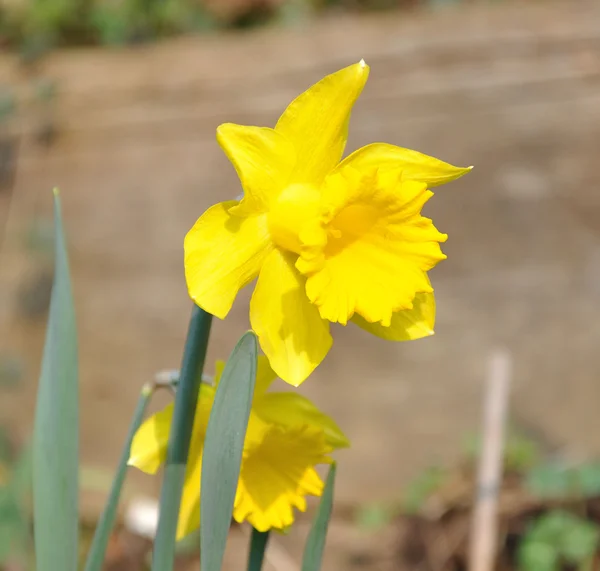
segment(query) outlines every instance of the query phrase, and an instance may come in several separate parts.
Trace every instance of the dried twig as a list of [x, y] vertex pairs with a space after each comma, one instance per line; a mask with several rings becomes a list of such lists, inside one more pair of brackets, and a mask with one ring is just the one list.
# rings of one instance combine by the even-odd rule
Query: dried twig
[[484, 398], [483, 433], [482, 446], [478, 469], [476, 501], [472, 521], [469, 566], [470, 571], [492, 571], [496, 556], [498, 527], [497, 516], [498, 494], [502, 477], [504, 436], [508, 404], [508, 399], [511, 371], [511, 357], [505, 350], [498, 350], [491, 356]]

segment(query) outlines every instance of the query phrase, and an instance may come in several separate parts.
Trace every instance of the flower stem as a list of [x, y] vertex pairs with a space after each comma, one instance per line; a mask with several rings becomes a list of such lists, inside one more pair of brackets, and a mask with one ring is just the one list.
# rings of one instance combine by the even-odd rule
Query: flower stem
[[198, 307], [194, 306], [188, 330], [177, 391], [175, 396], [174, 411], [170, 429], [169, 441], [160, 501], [159, 520], [152, 560], [152, 571], [170, 571], [173, 567], [175, 551], [177, 525], [183, 485], [188, 457], [201, 377], [204, 365], [212, 320], [212, 316]]
[[130, 425], [126, 441], [124, 445], [108, 499], [96, 528], [85, 566], [85, 571], [102, 571], [105, 555], [111, 532], [115, 522], [118, 504], [127, 470], [127, 463], [130, 456], [130, 450], [133, 438], [140, 425], [148, 404], [153, 393], [153, 386], [148, 384], [143, 387]]
[[263, 532], [257, 531], [256, 529], [252, 528], [251, 540], [247, 571], [261, 571], [264, 557], [269, 537], [269, 531]]

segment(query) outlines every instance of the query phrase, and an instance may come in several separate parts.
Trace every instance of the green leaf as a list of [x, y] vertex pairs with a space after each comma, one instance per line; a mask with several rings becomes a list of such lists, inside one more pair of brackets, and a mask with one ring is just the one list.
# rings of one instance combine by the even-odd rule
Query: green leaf
[[562, 541], [562, 554], [566, 561], [572, 564], [579, 564], [583, 563], [593, 556], [597, 548], [600, 535], [600, 530], [595, 523], [571, 516], [568, 527], [565, 531]]
[[78, 449], [79, 442], [78, 409], [78, 364], [76, 326], [65, 239], [63, 231], [58, 191], [55, 190], [54, 209], [56, 230], [55, 237], [55, 271], [37, 399], [33, 447], [33, 475], [35, 550], [37, 571], [77, 571], [78, 553]]
[[336, 471], [336, 465], [334, 462], [330, 468], [321, 500], [319, 506], [318, 511], [308, 536], [304, 551], [302, 566], [302, 571], [319, 571], [321, 567], [327, 532], [333, 505], [334, 488]]
[[520, 567], [523, 571], [539, 571], [559, 569], [559, 564], [563, 562], [572, 565], [582, 565], [589, 561], [595, 554], [600, 537], [600, 528], [596, 524], [561, 510], [552, 510], [539, 518], [534, 522], [525, 535], [519, 550], [518, 556]]
[[520, 549], [518, 558], [520, 571], [559, 571], [559, 558], [557, 553], [553, 546], [548, 544], [529, 541], [525, 541]]
[[131, 446], [135, 434], [140, 425], [154, 389], [149, 385], [143, 387], [133, 416], [119, 462], [105, 507], [96, 528], [85, 566], [85, 571], [101, 571], [110, 537], [117, 515], [118, 504], [126, 475]]
[[201, 571], [220, 571], [231, 521], [235, 496], [239, 477], [244, 441], [251, 408], [256, 376], [257, 356], [257, 341], [254, 332], [247, 332], [240, 339], [226, 364], [217, 389], [207, 428], [202, 461], [201, 516]]
[[600, 462], [594, 462], [575, 469], [575, 476], [578, 492], [585, 497], [590, 497], [600, 495]]

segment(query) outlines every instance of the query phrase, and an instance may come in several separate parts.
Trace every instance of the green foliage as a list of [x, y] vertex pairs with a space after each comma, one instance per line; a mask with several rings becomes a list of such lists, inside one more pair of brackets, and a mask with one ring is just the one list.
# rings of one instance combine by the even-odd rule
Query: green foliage
[[316, 516], [308, 536], [304, 551], [302, 566], [302, 571], [320, 571], [321, 567], [327, 532], [333, 506], [333, 501], [336, 470], [336, 465], [334, 462], [330, 468], [323, 493]]
[[78, 557], [78, 463], [79, 431], [77, 335], [66, 245], [63, 230], [58, 192], [55, 190], [55, 273], [38, 392], [33, 445], [33, 483], [36, 567], [38, 571], [77, 571]]
[[519, 567], [520, 571], [559, 571], [563, 564], [574, 566], [580, 571], [591, 569], [591, 565], [600, 537], [600, 528], [595, 524], [563, 511], [559, 510], [553, 510], [538, 518], [531, 526], [525, 535], [519, 548], [518, 555]]
[[244, 334], [234, 349], [224, 368], [216, 393], [207, 428], [203, 454], [202, 467], [201, 510], [203, 524], [201, 526], [201, 571], [220, 571], [233, 512], [233, 508], [241, 464], [243, 446], [253, 398], [256, 373], [258, 348], [255, 333], [249, 332]]
[[[511, 428], [508, 432], [504, 449], [504, 466], [506, 470], [521, 473], [530, 469], [539, 463], [541, 456], [541, 452], [540, 448], [532, 439], [525, 436], [517, 430]], [[467, 438], [464, 448], [467, 456], [472, 462], [479, 457], [481, 448], [481, 436], [471, 436]]]
[[445, 470], [436, 466], [431, 466], [426, 469], [412, 482], [407, 487], [402, 503], [402, 511], [407, 514], [415, 514], [420, 510], [425, 502], [433, 493], [439, 489], [444, 482], [447, 474]]
[[[395, 0], [289, 0], [268, 2], [252, 1], [241, 3], [239, 12], [227, 19], [219, 19], [206, 8], [201, 0], [24, 0], [15, 4], [0, 5], [0, 43], [6, 42], [21, 50], [24, 61], [32, 61], [55, 46], [97, 44], [113, 46], [154, 40], [161, 37], [192, 32], [205, 32], [220, 28], [245, 28], [279, 21], [288, 24], [304, 23], [316, 12], [333, 8], [351, 11], [360, 10], [377, 10], [401, 7], [412, 3]], [[421, 0], [422, 4], [434, 7], [440, 4], [459, 2], [463, 0]]]
[[0, 7], [0, 21], [4, 23], [0, 30], [0, 38], [19, 48], [25, 62], [33, 61], [54, 47], [64, 45], [84, 45], [88, 44], [123, 45], [152, 40], [169, 35], [211, 30], [216, 26], [216, 22], [199, 2], [191, 0], [25, 0], [15, 8]]
[[180, 504], [197, 404], [198, 396], [212, 322], [212, 316], [194, 304], [186, 339], [171, 423], [160, 502], [160, 516], [155, 541], [152, 562], [152, 570], [159, 571], [171, 568], [176, 550], [176, 533]]
[[116, 519], [118, 505], [126, 475], [127, 465], [130, 455], [130, 449], [135, 434], [141, 423], [145, 411], [153, 392], [152, 387], [146, 386], [142, 389], [130, 426], [126, 440], [105, 507], [96, 528], [85, 566], [85, 571], [102, 571], [104, 560], [111, 533]]
[[398, 506], [388, 503], [371, 503], [359, 507], [355, 517], [355, 522], [359, 529], [368, 532], [376, 531], [385, 527], [392, 521], [399, 511]]
[[600, 462], [592, 462], [575, 467], [567, 467], [554, 463], [541, 465], [529, 471], [526, 477], [526, 486], [533, 494], [543, 499], [555, 499], [580, 496], [589, 497], [600, 494]]
[[361, 506], [356, 513], [356, 526], [365, 531], [376, 531], [385, 527], [400, 513], [407, 515], [418, 514], [426, 502], [445, 482], [448, 474], [447, 470], [435, 465], [426, 468], [413, 479], [406, 487], [400, 502], [373, 503]]
[[[77, 502], [79, 477], [78, 456], [78, 379], [76, 330], [67, 256], [58, 193], [55, 193], [54, 278], [36, 413], [33, 450], [33, 473], [35, 549], [38, 571], [76, 571], [78, 563], [78, 523]], [[218, 386], [208, 424], [203, 453], [201, 507], [203, 524], [200, 530], [202, 571], [220, 571], [231, 520], [241, 463], [243, 447], [254, 391], [258, 350], [256, 336], [249, 331], [241, 338], [226, 365]], [[171, 568], [175, 553], [175, 537], [181, 493], [212, 317], [194, 305], [181, 371], [170, 375], [169, 381], [177, 390], [165, 471], [159, 523], [152, 565], [161, 570]], [[0, 486], [0, 517], [3, 523], [0, 533], [0, 563], [16, 551], [27, 553], [26, 544], [30, 541], [28, 521], [22, 508], [27, 494], [30, 470], [27, 455], [8, 486]], [[114, 523], [132, 439], [142, 419], [152, 389], [146, 386], [139, 400], [112, 485], [104, 512], [98, 524], [85, 567], [86, 571], [97, 571], [101, 569], [109, 537]], [[306, 545], [303, 571], [319, 571], [332, 507], [335, 470], [334, 464], [330, 470], [316, 517]], [[249, 563], [251, 571], [260, 571], [269, 536], [255, 531]], [[0, 438], [0, 459], [10, 456], [9, 446], [3, 447]]]

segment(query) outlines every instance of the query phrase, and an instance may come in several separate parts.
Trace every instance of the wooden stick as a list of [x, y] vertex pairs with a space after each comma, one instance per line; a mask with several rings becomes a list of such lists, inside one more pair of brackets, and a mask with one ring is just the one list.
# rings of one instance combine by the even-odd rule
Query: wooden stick
[[498, 349], [491, 355], [484, 397], [483, 432], [482, 445], [478, 469], [476, 500], [472, 520], [469, 566], [470, 571], [492, 571], [495, 565], [498, 529], [497, 514], [498, 494], [502, 479], [504, 439], [512, 365], [510, 355], [507, 351]]

